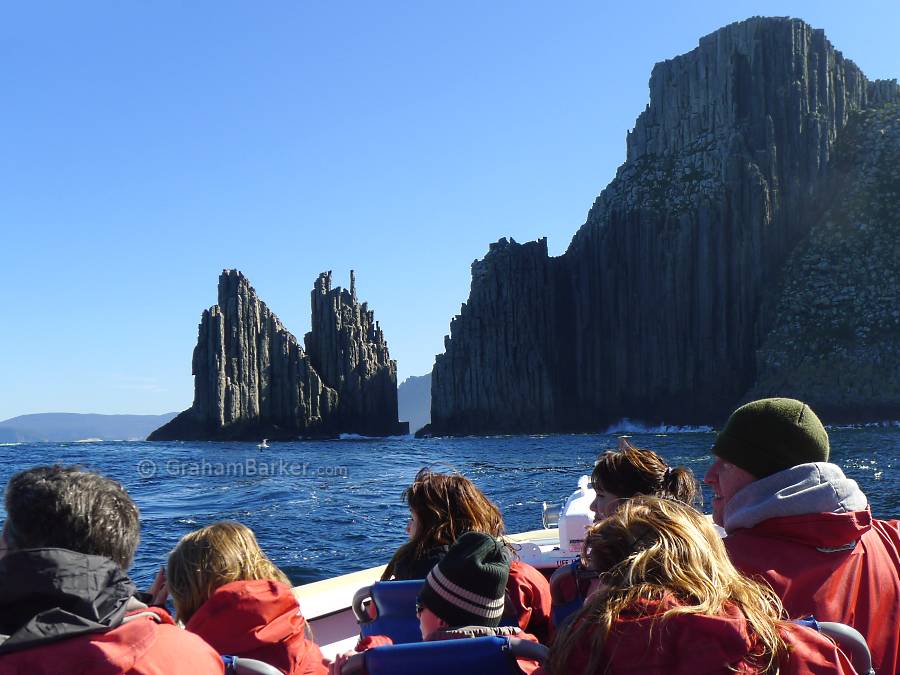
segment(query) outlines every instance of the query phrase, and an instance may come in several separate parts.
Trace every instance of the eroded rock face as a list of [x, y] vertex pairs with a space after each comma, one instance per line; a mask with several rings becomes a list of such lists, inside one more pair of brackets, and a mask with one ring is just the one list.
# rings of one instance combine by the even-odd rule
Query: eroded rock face
[[835, 165], [829, 180], [830, 206], [819, 221], [813, 225], [807, 239], [794, 251], [786, 266], [784, 286], [779, 296], [773, 326], [757, 353], [757, 379], [748, 397], [757, 398], [777, 394], [802, 398], [829, 421], [897, 420], [900, 415], [900, 105], [888, 104], [855, 113], [835, 148]]
[[831, 194], [835, 146], [853, 114], [900, 100], [897, 82], [869, 82], [857, 67], [829, 44], [823, 33], [798, 20], [756, 18], [729, 26], [703, 38], [692, 52], [656, 65], [650, 79], [651, 100], [627, 138], [627, 160], [595, 202], [563, 257], [548, 258], [545, 243], [494, 245], [483, 261], [474, 263], [470, 299], [451, 325], [451, 333], [433, 371], [431, 433], [518, 433], [598, 429], [623, 417], [683, 424], [708, 423], [722, 419], [755, 384], [758, 350], [773, 327], [787, 259], [821, 219]]
[[[149, 436], [149, 440], [279, 439], [329, 435], [345, 432], [383, 435], [406, 432], [397, 421], [396, 362], [390, 360], [382, 332], [373, 324], [373, 312], [356, 304], [352, 280], [351, 293], [330, 287], [330, 272], [319, 276], [313, 295], [313, 324], [307, 339], [316, 349], [309, 355], [273, 312], [259, 299], [246, 277], [237, 270], [224, 270], [219, 279], [218, 304], [203, 312], [192, 364], [195, 386], [193, 406]], [[347, 302], [321, 303], [316, 299], [326, 280], [331, 297], [348, 296]]]

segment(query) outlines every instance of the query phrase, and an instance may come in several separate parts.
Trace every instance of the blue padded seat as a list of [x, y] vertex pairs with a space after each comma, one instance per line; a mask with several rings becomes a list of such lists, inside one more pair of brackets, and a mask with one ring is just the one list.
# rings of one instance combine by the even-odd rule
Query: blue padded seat
[[[406, 581], [379, 581], [371, 586], [358, 590], [354, 597], [353, 609], [360, 627], [360, 636], [386, 635], [396, 644], [416, 643], [422, 640], [418, 618], [416, 616], [416, 603], [419, 592], [424, 584], [424, 580], [410, 580]], [[366, 612], [362, 602], [370, 597], [376, 612], [375, 618], [371, 619]]]
[[406, 644], [373, 648], [353, 657], [342, 669], [342, 675], [354, 675], [364, 672], [370, 675], [451, 675], [500, 675], [521, 673], [516, 662], [516, 655], [543, 661], [548, 653], [547, 648], [532, 642], [513, 638], [495, 636]]
[[221, 657], [224, 663], [226, 675], [284, 675], [281, 670], [259, 660], [223, 655]]

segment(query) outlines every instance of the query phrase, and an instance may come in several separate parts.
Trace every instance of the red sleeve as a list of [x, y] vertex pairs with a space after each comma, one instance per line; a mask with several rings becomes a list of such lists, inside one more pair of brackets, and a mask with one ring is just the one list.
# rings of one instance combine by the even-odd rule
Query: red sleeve
[[551, 595], [549, 582], [539, 571], [532, 566], [515, 559], [511, 564], [507, 590], [518, 615], [518, 625], [523, 631], [535, 635], [539, 642], [547, 644], [550, 638], [551, 610]]
[[375, 635], [371, 636], [361, 637], [356, 646], [355, 651], [360, 652], [364, 651], [369, 648], [394, 645], [390, 637], [383, 635]]
[[828, 638], [812, 629], [794, 624], [787, 624], [783, 626], [782, 635], [788, 645], [789, 653], [787, 659], [783, 660], [780, 670], [784, 675], [815, 675], [821, 673], [832, 673], [836, 675], [856, 675], [856, 672], [845, 654]]

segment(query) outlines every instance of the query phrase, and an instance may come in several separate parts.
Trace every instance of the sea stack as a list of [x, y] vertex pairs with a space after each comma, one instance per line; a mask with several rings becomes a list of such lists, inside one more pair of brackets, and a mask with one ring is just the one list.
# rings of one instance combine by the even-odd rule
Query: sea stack
[[[351, 272], [351, 292], [330, 288], [331, 272], [320, 275], [313, 292], [312, 330], [306, 337], [306, 345], [313, 345], [313, 353], [308, 353], [259, 297], [245, 276], [237, 270], [224, 270], [218, 282], [218, 304], [203, 312], [192, 363], [195, 386], [193, 406], [150, 435], [147, 440], [244, 440], [334, 436], [340, 433], [383, 435], [408, 433], [407, 425], [397, 422], [396, 362], [391, 360], [384, 337], [370, 310], [355, 301], [355, 282]], [[327, 293], [339, 299], [331, 303], [316, 301], [327, 283]]]
[[613, 181], [602, 191], [562, 257], [548, 257], [545, 240], [523, 244], [503, 239], [472, 265], [471, 289], [433, 368], [431, 425], [425, 434], [475, 434], [597, 431], [625, 417], [653, 423], [715, 424], [749, 396], [791, 394], [819, 407], [830, 421], [900, 418], [900, 175], [896, 161], [900, 91], [896, 80], [871, 82], [817, 30], [794, 18], [753, 18], [721, 29], [701, 39], [694, 51], [655, 65], [649, 81], [650, 101], [626, 139], [627, 154]]

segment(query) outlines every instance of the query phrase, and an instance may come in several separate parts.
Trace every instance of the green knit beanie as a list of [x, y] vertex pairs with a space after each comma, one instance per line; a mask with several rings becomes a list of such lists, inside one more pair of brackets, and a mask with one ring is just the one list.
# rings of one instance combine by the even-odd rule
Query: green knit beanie
[[808, 406], [800, 401], [786, 398], [769, 398], [751, 402], [735, 410], [718, 436], [712, 449], [713, 454], [747, 471], [759, 479], [800, 464], [828, 461], [830, 452], [828, 435], [820, 420]]
[[468, 532], [457, 539], [442, 559], [428, 574], [424, 585], [419, 594], [419, 602], [452, 627], [475, 626], [497, 627], [504, 612], [505, 591], [510, 565], [509, 557], [505, 546], [498, 540], [486, 534], [475, 532]]

